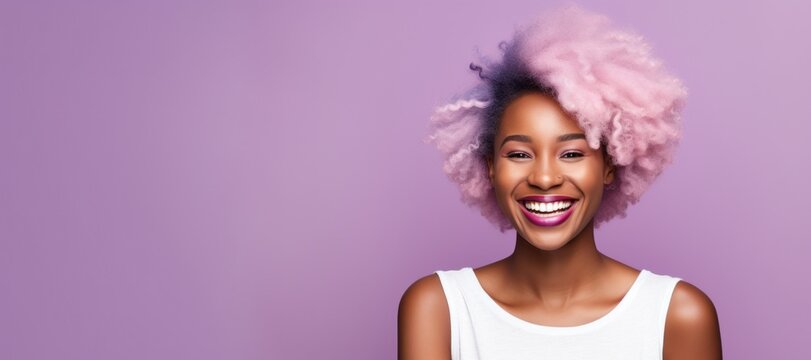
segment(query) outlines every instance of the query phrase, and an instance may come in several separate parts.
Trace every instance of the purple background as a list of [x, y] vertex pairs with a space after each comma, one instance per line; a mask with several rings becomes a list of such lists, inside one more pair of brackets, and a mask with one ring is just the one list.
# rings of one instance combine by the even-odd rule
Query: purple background
[[[557, 2], [521, 1], [483, 2], [342, 2], [132, 1], [127, 4], [98, 1], [3, 1], [0, 10], [0, 359], [383, 359], [396, 357], [396, 309], [402, 292], [413, 280], [439, 269], [480, 266], [510, 254], [515, 233], [502, 234], [459, 200], [458, 190], [443, 176], [438, 151], [421, 142], [431, 110], [476, 81], [468, 67], [477, 47], [491, 56], [517, 25]], [[730, 359], [795, 358], [806, 352], [809, 293], [807, 210], [811, 169], [807, 147], [810, 121], [811, 10], [806, 2], [728, 1], [641, 1], [581, 2], [646, 36], [668, 67], [684, 80], [691, 94], [684, 115], [684, 138], [673, 164], [625, 218], [608, 224], [597, 233], [600, 250], [630, 265], [680, 277], [700, 287], [713, 299], [719, 312], [725, 356]]]

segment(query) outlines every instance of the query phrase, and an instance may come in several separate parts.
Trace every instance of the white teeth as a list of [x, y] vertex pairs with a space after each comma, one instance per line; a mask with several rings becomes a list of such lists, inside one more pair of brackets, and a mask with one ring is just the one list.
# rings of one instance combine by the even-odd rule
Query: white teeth
[[554, 202], [545, 203], [537, 202], [524, 202], [525, 207], [531, 210], [538, 212], [555, 212], [560, 210], [565, 209], [571, 206], [573, 202], [571, 201], [558, 201]]

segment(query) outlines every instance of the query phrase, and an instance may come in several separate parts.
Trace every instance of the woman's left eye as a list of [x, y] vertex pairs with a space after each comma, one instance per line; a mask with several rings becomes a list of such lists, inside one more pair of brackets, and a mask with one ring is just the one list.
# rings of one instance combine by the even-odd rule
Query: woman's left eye
[[[578, 152], [568, 152], [561, 155], [565, 158], [573, 158], [580, 157], [584, 156], [580, 153]], [[571, 155], [573, 156], [568, 156]]]

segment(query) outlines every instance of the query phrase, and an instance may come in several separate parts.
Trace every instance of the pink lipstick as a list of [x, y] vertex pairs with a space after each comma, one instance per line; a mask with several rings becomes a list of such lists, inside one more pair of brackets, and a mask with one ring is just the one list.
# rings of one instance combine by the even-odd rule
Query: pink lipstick
[[556, 226], [561, 224], [569, 218], [578, 202], [578, 200], [569, 196], [559, 195], [535, 195], [525, 197], [519, 200], [521, 209], [526, 218], [535, 225], [548, 227], [549, 226]]

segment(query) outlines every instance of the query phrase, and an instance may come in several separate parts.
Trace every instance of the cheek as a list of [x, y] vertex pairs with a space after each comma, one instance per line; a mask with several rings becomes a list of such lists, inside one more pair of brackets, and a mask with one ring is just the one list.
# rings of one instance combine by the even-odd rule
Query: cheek
[[512, 191], [511, 189], [513, 188], [525, 178], [526, 174], [525, 166], [509, 163], [500, 163], [495, 166], [494, 178], [496, 190], [497, 192]]
[[567, 174], [573, 183], [584, 192], [594, 194], [601, 193], [603, 185], [603, 170], [601, 164], [594, 162], [592, 163], [581, 163], [567, 169]]
[[498, 206], [503, 214], [508, 216], [512, 216], [513, 208], [511, 204], [514, 193], [524, 179], [523, 171], [520, 166], [516, 166], [516, 164], [503, 164], [495, 166], [493, 177], [493, 186]]
[[593, 167], [589, 166], [580, 166], [572, 169], [569, 173], [569, 177], [581, 184], [586, 185], [593, 185], [594, 183], [601, 182], [601, 174], [599, 170]]

